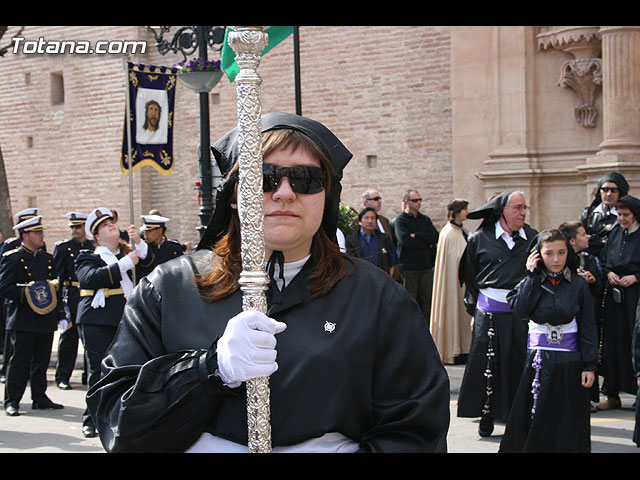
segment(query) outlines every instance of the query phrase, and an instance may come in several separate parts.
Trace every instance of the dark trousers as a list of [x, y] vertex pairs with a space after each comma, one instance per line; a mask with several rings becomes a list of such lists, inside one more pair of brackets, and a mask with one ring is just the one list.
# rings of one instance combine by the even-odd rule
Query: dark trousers
[[73, 320], [73, 324], [64, 332], [59, 336], [58, 349], [58, 356], [56, 368], [55, 379], [56, 383], [62, 382], [69, 383], [77, 358], [79, 339], [79, 334], [78, 329], [75, 324], [75, 320]]
[[46, 399], [46, 391], [47, 383], [46, 374], [50, 359], [53, 339], [53, 332], [47, 333], [40, 333], [16, 331], [12, 330], [9, 334], [11, 355], [8, 359], [6, 374], [4, 404], [5, 408], [10, 404], [18, 407], [29, 381], [32, 401], [42, 401]]
[[405, 287], [410, 294], [419, 304], [424, 314], [428, 326], [430, 323], [430, 315], [432, 298], [433, 280], [433, 268], [422, 270], [410, 270], [402, 268], [401, 267], [400, 272], [403, 278], [404, 284]]
[[[87, 355], [89, 370], [88, 387], [90, 388], [100, 379], [101, 371], [101, 362], [105, 355], [117, 331], [117, 327], [101, 325], [89, 325], [81, 324], [81, 336], [84, 348]], [[87, 408], [83, 415], [83, 426], [95, 426]]]

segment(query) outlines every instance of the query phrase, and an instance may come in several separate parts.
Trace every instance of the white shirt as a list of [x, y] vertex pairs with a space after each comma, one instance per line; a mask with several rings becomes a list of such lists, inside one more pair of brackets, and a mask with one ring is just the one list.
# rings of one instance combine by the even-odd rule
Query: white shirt
[[[510, 234], [507, 233], [502, 227], [499, 220], [495, 224], [495, 239], [502, 238], [505, 242], [510, 250], [514, 248], [515, 242]], [[517, 231], [519, 236], [526, 240], [527, 240], [526, 234], [523, 227]]]

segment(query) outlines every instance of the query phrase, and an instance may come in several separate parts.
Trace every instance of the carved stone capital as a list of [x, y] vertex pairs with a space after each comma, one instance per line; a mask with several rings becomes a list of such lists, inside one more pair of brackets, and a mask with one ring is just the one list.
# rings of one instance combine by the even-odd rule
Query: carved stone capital
[[593, 104], [596, 91], [602, 84], [602, 79], [601, 60], [598, 58], [576, 58], [565, 62], [561, 68], [561, 75], [558, 85], [564, 88], [571, 88], [578, 96], [580, 101], [574, 110], [576, 120], [582, 127], [594, 127], [597, 115], [597, 111]]
[[563, 63], [559, 82], [559, 86], [572, 89], [579, 97], [579, 104], [574, 107], [575, 120], [583, 127], [588, 128], [594, 127], [598, 112], [594, 105], [594, 98], [597, 91], [602, 85], [601, 48], [601, 40], [600, 27], [594, 26], [576, 26], [574, 27], [540, 27], [540, 32], [537, 36], [538, 46], [540, 50], [551, 48], [571, 54], [574, 58]]

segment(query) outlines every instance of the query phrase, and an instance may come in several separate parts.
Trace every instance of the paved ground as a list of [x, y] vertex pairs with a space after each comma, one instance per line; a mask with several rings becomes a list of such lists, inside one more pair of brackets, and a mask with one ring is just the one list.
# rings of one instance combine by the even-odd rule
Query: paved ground
[[[81, 431], [82, 417], [86, 387], [81, 385], [79, 368], [75, 371], [72, 380], [73, 391], [60, 391], [53, 383], [53, 369], [49, 369], [49, 376], [51, 383], [47, 392], [51, 399], [66, 406], [63, 410], [48, 411], [32, 410], [28, 389], [21, 405], [19, 417], [9, 417], [0, 413], [0, 453], [100, 453], [105, 452], [97, 438], [89, 439], [84, 438]], [[633, 443], [632, 438], [635, 422], [633, 404], [635, 397], [630, 395], [622, 395], [623, 409], [606, 412], [599, 412], [592, 415], [592, 452], [597, 453], [640, 453], [640, 449]], [[500, 440], [505, 426], [497, 423], [492, 437], [484, 438], [477, 435], [478, 419], [464, 419], [456, 417], [457, 399], [464, 366], [448, 366], [447, 370], [451, 381], [451, 418], [448, 439], [448, 448], [450, 453], [494, 453], [498, 451]]]

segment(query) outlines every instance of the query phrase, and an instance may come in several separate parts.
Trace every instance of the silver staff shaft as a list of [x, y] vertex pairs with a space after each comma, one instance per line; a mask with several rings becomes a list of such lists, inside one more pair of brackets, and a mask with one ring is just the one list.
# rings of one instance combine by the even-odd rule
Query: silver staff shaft
[[[264, 269], [265, 257], [262, 166], [261, 113], [261, 78], [256, 71], [260, 61], [260, 56], [268, 42], [268, 35], [263, 31], [265, 27], [236, 26], [228, 35], [229, 44], [236, 54], [236, 62], [241, 70], [235, 78], [237, 89], [237, 104], [239, 140], [239, 177], [238, 210], [241, 227], [241, 252], [243, 269], [239, 279], [243, 296], [243, 310], [254, 310], [266, 313], [267, 305], [265, 292], [268, 288], [269, 280]], [[269, 453], [271, 449], [270, 396], [269, 377], [261, 377], [247, 382], [247, 399], [248, 445], [250, 453]]]

